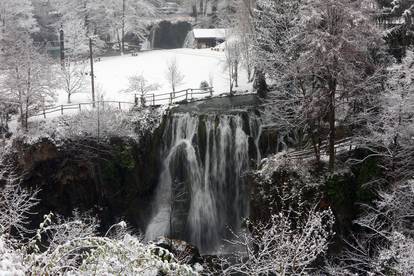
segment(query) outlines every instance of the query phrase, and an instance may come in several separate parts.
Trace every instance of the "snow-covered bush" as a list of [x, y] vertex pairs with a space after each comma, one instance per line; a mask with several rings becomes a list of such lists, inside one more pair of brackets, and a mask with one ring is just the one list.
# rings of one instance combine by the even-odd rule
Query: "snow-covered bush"
[[[30, 272], [37, 275], [54, 275], [64, 273], [70, 275], [156, 275], [163, 273], [167, 275], [197, 275], [196, 271], [190, 266], [179, 264], [171, 253], [152, 244], [145, 244], [137, 237], [124, 232], [114, 236], [97, 236], [94, 232], [97, 225], [95, 220], [87, 217], [77, 215], [72, 219], [67, 220], [59, 219], [55, 222], [52, 214], [48, 214], [45, 218], [29, 248], [33, 252], [25, 257], [26, 266]], [[126, 227], [126, 222], [121, 222], [113, 226], [122, 229]], [[42, 251], [38, 244], [47, 244], [47, 247]]]
[[123, 111], [113, 107], [107, 106], [102, 106], [93, 110], [86, 110], [70, 115], [65, 115], [54, 118], [39, 119], [31, 123], [28, 131], [20, 131], [16, 136], [25, 138], [26, 144], [33, 144], [41, 138], [49, 138], [58, 144], [68, 139], [86, 138], [97, 139], [104, 141], [109, 138], [114, 137], [130, 138], [137, 141], [145, 134], [152, 131], [159, 126], [164, 112], [164, 108], [148, 108], [136, 109], [129, 111]]
[[206, 81], [202, 81], [200, 84], [200, 89], [205, 90], [207, 90], [210, 86], [208, 82]]
[[414, 239], [407, 236], [401, 233], [397, 232], [393, 232], [389, 239], [391, 243], [389, 247], [383, 249], [379, 252], [378, 261], [378, 266], [384, 271], [392, 271], [394, 275], [407, 275], [414, 271]]
[[321, 182], [323, 184], [323, 178], [312, 174], [310, 170], [312, 166], [305, 161], [291, 156], [285, 151], [263, 159], [260, 169], [254, 175], [256, 185], [253, 193], [252, 208], [259, 209], [262, 217], [259, 219], [264, 220], [269, 219], [271, 215], [286, 210], [290, 212], [294, 211], [298, 216], [302, 215], [304, 210], [312, 207], [316, 205], [322, 196]]
[[333, 234], [332, 227], [334, 223], [334, 216], [330, 210], [320, 211], [311, 210], [307, 215], [306, 219], [293, 223], [290, 217], [282, 213], [272, 216], [270, 221], [265, 224], [250, 225], [250, 231], [239, 234], [237, 234], [235, 239], [229, 242], [237, 249], [231, 259], [221, 258], [221, 267], [223, 275], [231, 275], [235, 273], [240, 273], [243, 275], [303, 275], [310, 271], [317, 258], [325, 254], [328, 248], [328, 245]]
[[13, 248], [8, 242], [6, 238], [0, 233], [0, 275], [5, 276], [22, 276], [26, 275], [27, 270], [24, 265], [22, 252]]
[[305, 180], [309, 180], [310, 176], [309, 171], [305, 165], [303, 161], [290, 157], [287, 152], [280, 152], [263, 160], [261, 166], [260, 171], [259, 169], [258, 174], [263, 180], [268, 181], [270, 180], [275, 172], [283, 170], [287, 170], [291, 172], [295, 172], [301, 176]]
[[[199, 274], [193, 267], [181, 263], [168, 251], [153, 244], [145, 244], [137, 237], [127, 233], [125, 221], [112, 226], [104, 236], [97, 235], [98, 221], [92, 217], [75, 212], [72, 218], [65, 218], [51, 214], [44, 215], [44, 219], [31, 239], [30, 235], [34, 232], [27, 231], [28, 218], [37, 202], [35, 193], [21, 188], [16, 184], [7, 183], [0, 191], [0, 275], [127, 275], [197, 275]], [[25, 234], [24, 240], [10, 232], [10, 229], [16, 230]]]

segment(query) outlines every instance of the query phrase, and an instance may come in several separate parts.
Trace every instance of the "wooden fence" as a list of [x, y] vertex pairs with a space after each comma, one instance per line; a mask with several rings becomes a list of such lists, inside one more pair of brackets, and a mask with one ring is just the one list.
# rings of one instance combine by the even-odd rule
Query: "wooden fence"
[[[335, 153], [338, 154], [346, 152], [350, 150], [352, 146], [352, 140], [351, 136], [346, 138], [335, 141]], [[294, 159], [303, 159], [310, 158], [314, 156], [314, 152], [313, 148], [306, 148], [308, 149], [299, 150], [291, 152], [289, 152], [288, 156]], [[320, 146], [321, 153], [323, 156], [323, 153], [328, 151], [328, 141], [323, 141], [321, 145]]]
[[148, 94], [142, 97], [139, 97], [140, 104], [143, 106], [149, 105], [154, 106], [164, 104], [170, 104], [184, 102], [188, 102], [194, 100], [194, 96], [204, 95], [208, 97], [213, 97], [213, 87], [208, 87], [203, 89], [187, 89], [173, 92], [157, 94]]
[[165, 104], [182, 103], [189, 102], [195, 99], [195, 95], [198, 100], [200, 95], [204, 95], [211, 98], [213, 94], [213, 87], [209, 87], [204, 89], [187, 89], [174, 92], [155, 94], [149, 94], [142, 96], [135, 96], [135, 102], [111, 101], [100, 101], [61, 105], [45, 108], [30, 113], [28, 117], [42, 117], [46, 118], [48, 114], [59, 113], [61, 115], [65, 114], [65, 111], [74, 110], [82, 111], [98, 106], [102, 108], [110, 107], [119, 109], [120, 110], [128, 110], [135, 106], [155, 106]]
[[72, 104], [68, 104], [50, 107], [51, 108], [45, 108], [39, 112], [39, 111], [35, 113], [29, 114], [29, 117], [42, 117], [46, 118], [48, 114], [56, 113], [60, 113], [62, 115], [67, 111], [72, 110], [76, 110], [80, 111], [89, 109], [98, 106], [103, 108], [111, 106], [120, 110], [124, 109], [126, 110], [136, 105], [132, 102], [112, 101], [96, 101], [94, 102], [88, 102]]

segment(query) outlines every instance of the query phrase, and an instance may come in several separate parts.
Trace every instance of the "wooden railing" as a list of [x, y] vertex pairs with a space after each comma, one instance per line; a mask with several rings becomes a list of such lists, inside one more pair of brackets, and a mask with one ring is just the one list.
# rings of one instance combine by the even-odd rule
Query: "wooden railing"
[[135, 106], [154, 106], [166, 104], [181, 103], [188, 102], [194, 100], [196, 95], [198, 100], [200, 95], [205, 95], [208, 97], [212, 97], [213, 93], [213, 88], [211, 87], [201, 89], [187, 89], [174, 92], [155, 94], [148, 94], [143, 96], [136, 96], [135, 100], [134, 102], [112, 101], [100, 101], [61, 105], [45, 108], [30, 112], [29, 117], [42, 117], [46, 118], [48, 114], [59, 113], [62, 115], [69, 110], [77, 110], [81, 111], [85, 109], [89, 109], [92, 107], [98, 106], [103, 108], [108, 107], [116, 108], [120, 110], [128, 110]]
[[171, 104], [179, 102], [188, 102], [194, 100], [194, 96], [205, 95], [209, 97], [213, 97], [213, 87], [206, 87], [208, 88], [196, 89], [187, 89], [173, 92], [157, 94], [147, 94], [142, 97], [138, 96], [139, 98], [140, 104], [144, 106], [148, 105], [153, 106], [164, 104]]
[[42, 117], [46, 118], [48, 114], [56, 113], [60, 113], [60, 115], [64, 115], [65, 111], [72, 110], [76, 110], [80, 111], [94, 107], [98, 106], [102, 108], [108, 107], [110, 106], [116, 108], [120, 110], [124, 109], [126, 110], [136, 105], [132, 102], [112, 101], [96, 101], [94, 102], [88, 102], [72, 104], [68, 104], [55, 106], [49, 108], [45, 108], [40, 111], [29, 114], [29, 117]]
[[[335, 153], [338, 154], [346, 152], [352, 147], [352, 139], [351, 137], [348, 137], [335, 141]], [[314, 153], [314, 152], [313, 148], [306, 148], [306, 149], [289, 152], [289, 157], [290, 157], [294, 159], [303, 159], [313, 157]], [[323, 141], [321, 145], [320, 144], [320, 149], [322, 153], [328, 151], [328, 141]]]

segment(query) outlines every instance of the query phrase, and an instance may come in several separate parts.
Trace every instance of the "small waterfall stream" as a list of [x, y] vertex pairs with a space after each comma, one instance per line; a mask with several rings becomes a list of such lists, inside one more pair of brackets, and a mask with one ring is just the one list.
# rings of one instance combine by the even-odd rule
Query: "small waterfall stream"
[[[146, 230], [146, 239], [151, 240], [161, 236], [167, 236], [188, 241], [197, 246], [201, 252], [210, 252], [216, 250], [222, 243], [223, 239], [231, 237], [229, 229], [236, 232], [240, 229], [243, 218], [247, 217], [249, 212], [248, 192], [245, 174], [250, 170], [249, 139], [257, 146], [260, 124], [257, 120], [248, 119], [247, 131], [243, 126], [244, 122], [240, 115], [195, 115], [187, 114], [175, 114], [168, 118], [163, 135], [163, 146], [161, 152], [163, 164], [155, 197], [152, 218]], [[255, 157], [260, 158], [259, 151]]]

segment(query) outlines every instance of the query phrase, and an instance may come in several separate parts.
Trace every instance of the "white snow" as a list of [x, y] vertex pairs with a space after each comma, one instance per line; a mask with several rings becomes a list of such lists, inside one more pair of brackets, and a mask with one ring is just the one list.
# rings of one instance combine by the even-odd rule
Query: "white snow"
[[[179, 69], [185, 77], [183, 84], [178, 87], [177, 90], [193, 88], [199, 88], [202, 81], [213, 82], [214, 91], [213, 95], [217, 95], [229, 92], [229, 82], [227, 69], [225, 67], [225, 53], [214, 51], [210, 49], [175, 49], [171, 50], [156, 50], [139, 52], [137, 56], [127, 55], [101, 58], [101, 61], [94, 63], [96, 93], [103, 96], [104, 101], [119, 101], [134, 102], [134, 95], [123, 92], [128, 86], [128, 77], [142, 73], [149, 83], [158, 83], [161, 87], [153, 93], [157, 94], [168, 93], [172, 91], [167, 81], [166, 76], [167, 61], [176, 58]], [[239, 87], [235, 89], [238, 91], [251, 91], [252, 87], [251, 83], [247, 83], [247, 74], [243, 68], [239, 69]], [[91, 102], [91, 95], [90, 88], [86, 87], [84, 93], [72, 95], [72, 103]], [[63, 91], [59, 91], [58, 99], [55, 105], [67, 104], [67, 94]], [[168, 101], [163, 102], [165, 105]]]

